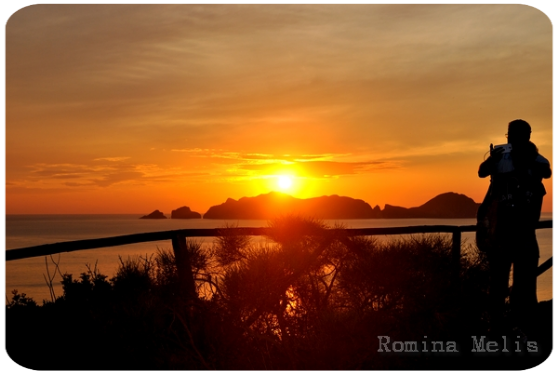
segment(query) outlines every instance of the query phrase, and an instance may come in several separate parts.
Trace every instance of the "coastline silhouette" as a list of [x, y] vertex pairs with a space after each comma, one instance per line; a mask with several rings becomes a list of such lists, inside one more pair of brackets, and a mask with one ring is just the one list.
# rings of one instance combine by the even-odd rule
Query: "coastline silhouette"
[[[344, 196], [333, 195], [302, 199], [278, 192], [272, 192], [252, 197], [244, 197], [238, 200], [230, 198], [221, 204], [210, 207], [203, 215], [197, 212], [191, 211], [189, 207], [183, 207], [172, 211], [171, 218], [176, 219], [271, 219], [282, 214], [296, 214], [315, 217], [321, 219], [380, 219], [423, 218], [475, 218], [480, 204], [465, 195], [451, 192], [441, 194], [436, 196], [420, 206], [408, 208], [387, 204], [382, 209], [377, 205], [373, 208], [363, 200]], [[158, 210], [143, 218], [163, 218]]]

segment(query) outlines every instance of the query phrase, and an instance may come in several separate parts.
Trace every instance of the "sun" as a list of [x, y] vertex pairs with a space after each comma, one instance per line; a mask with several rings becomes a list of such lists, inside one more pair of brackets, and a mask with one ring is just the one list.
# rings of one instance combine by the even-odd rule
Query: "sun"
[[292, 186], [293, 182], [292, 178], [289, 176], [283, 175], [278, 177], [277, 182], [278, 187], [284, 190], [288, 189]]

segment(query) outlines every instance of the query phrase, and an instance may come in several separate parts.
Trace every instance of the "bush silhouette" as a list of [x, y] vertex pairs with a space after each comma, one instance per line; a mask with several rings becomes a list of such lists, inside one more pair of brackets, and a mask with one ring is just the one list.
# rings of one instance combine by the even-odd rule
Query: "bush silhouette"
[[468, 357], [441, 357], [434, 355], [388, 356], [378, 353], [378, 336], [389, 336], [393, 340], [454, 340], [460, 344], [470, 338], [471, 332], [486, 333], [487, 270], [482, 257], [472, 245], [463, 245], [459, 283], [452, 282], [451, 238], [446, 235], [414, 235], [387, 241], [368, 237], [349, 237], [340, 226], [330, 227], [318, 220], [297, 216], [283, 216], [269, 222], [271, 235], [263, 242], [226, 231], [212, 243], [186, 242], [198, 295], [192, 299], [181, 293], [173, 251], [159, 249], [154, 256], [122, 259], [116, 275], [109, 279], [94, 268], [74, 279], [66, 273], [62, 280], [64, 294], [53, 302], [39, 306], [32, 300], [15, 292], [7, 306], [7, 349], [13, 360], [28, 368], [57, 370], [68, 369], [155, 369], [308, 370], [482, 368], [501, 365], [504, 361], [475, 361]]

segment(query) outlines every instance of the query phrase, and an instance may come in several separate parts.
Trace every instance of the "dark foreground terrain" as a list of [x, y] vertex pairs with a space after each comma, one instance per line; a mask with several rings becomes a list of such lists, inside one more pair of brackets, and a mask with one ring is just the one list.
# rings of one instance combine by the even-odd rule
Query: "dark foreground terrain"
[[535, 367], [546, 359], [552, 350], [552, 305], [551, 301], [539, 303], [534, 327], [527, 336], [522, 335], [511, 319], [505, 320], [505, 328], [497, 334], [488, 333], [487, 307], [487, 273], [484, 259], [474, 246], [464, 244], [460, 275], [451, 272], [451, 238], [444, 236], [410, 236], [386, 243], [367, 237], [332, 236], [321, 222], [288, 216], [271, 222], [274, 233], [265, 244], [253, 244], [248, 237], [232, 235], [216, 238], [212, 246], [189, 241], [187, 249], [192, 270], [190, 287], [179, 281], [185, 274], [178, 274], [172, 252], [162, 250], [148, 258], [123, 259], [119, 271], [110, 279], [91, 265], [77, 278], [67, 274], [62, 276], [64, 294], [40, 305], [16, 292], [6, 307], [7, 352], [14, 361], [27, 368], [45, 370], [232, 369], [236, 370], [439, 369], [483, 369], [514, 370]]

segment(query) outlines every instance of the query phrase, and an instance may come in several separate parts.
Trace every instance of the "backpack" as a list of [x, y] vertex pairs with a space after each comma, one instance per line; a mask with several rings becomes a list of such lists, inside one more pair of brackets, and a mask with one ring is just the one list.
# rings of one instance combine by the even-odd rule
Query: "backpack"
[[491, 185], [488, 190], [483, 201], [479, 207], [477, 213], [477, 218], [475, 239], [478, 249], [482, 252], [487, 253], [496, 246], [496, 228], [497, 222], [499, 201], [492, 196]]

